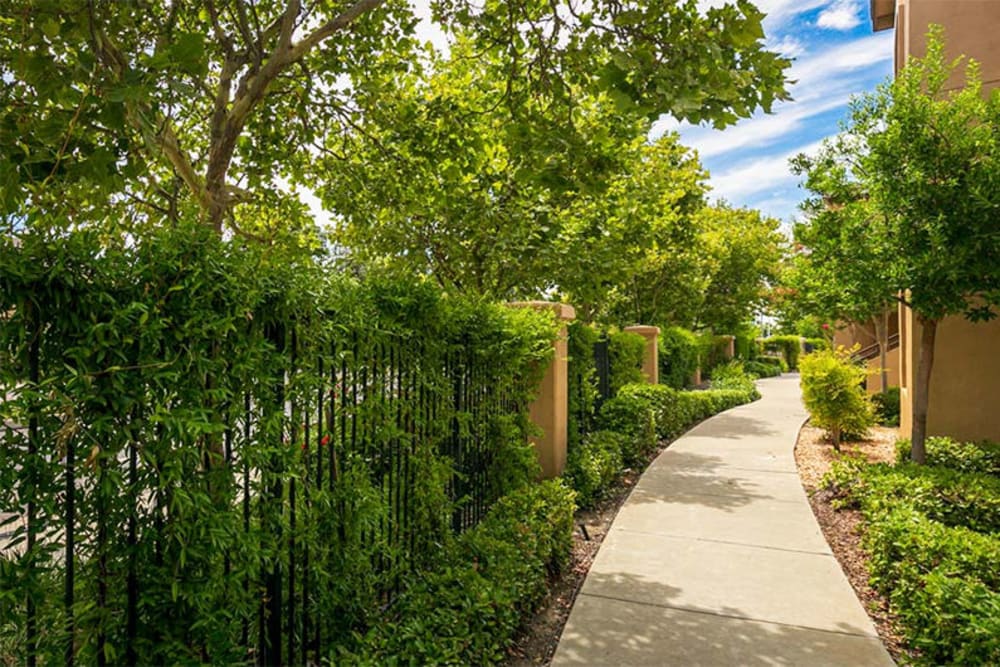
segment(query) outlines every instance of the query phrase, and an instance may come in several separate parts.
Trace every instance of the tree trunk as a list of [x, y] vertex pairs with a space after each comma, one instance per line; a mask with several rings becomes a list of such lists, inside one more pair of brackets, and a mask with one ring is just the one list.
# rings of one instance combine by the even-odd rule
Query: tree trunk
[[888, 309], [883, 309], [882, 313], [872, 317], [879, 353], [881, 388], [883, 392], [888, 388], [887, 357], [888, 337], [887, 333], [888, 327]]
[[936, 331], [938, 320], [934, 319], [928, 319], [918, 316], [917, 320], [922, 328], [920, 340], [919, 356], [917, 362], [913, 390], [912, 439], [911, 460], [917, 463], [924, 464], [926, 456], [925, 444], [927, 429], [927, 418], [929, 398], [929, 387], [934, 357], [934, 351]]
[[831, 430], [831, 437], [833, 446], [836, 452], [841, 452], [840, 442], [841, 443], [841, 426], [834, 426]]

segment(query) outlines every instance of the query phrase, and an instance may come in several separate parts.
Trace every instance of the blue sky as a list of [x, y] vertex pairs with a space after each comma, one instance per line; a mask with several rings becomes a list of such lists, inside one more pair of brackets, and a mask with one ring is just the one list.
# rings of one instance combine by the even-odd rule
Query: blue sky
[[[768, 45], [794, 59], [789, 78], [797, 81], [789, 88], [794, 101], [774, 105], [772, 114], [759, 113], [719, 132], [708, 126], [692, 126], [664, 117], [653, 125], [654, 136], [670, 130], [679, 132], [683, 143], [697, 150], [703, 164], [710, 171], [711, 197], [725, 199], [735, 205], [757, 208], [786, 222], [796, 216], [798, 203], [804, 198], [798, 179], [788, 168], [788, 160], [799, 152], [813, 152], [823, 139], [838, 132], [840, 122], [847, 116], [849, 96], [872, 90], [892, 73], [893, 30], [872, 33], [867, 0], [755, 0], [755, 4], [767, 14], [764, 25]], [[721, 3], [725, 0], [699, 0], [702, 8]]]

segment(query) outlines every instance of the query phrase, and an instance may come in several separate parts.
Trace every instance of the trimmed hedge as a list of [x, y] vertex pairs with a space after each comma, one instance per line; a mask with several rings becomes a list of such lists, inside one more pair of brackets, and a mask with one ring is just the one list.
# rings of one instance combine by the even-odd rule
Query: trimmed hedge
[[682, 389], [689, 385], [691, 379], [699, 366], [699, 344], [697, 336], [690, 331], [681, 327], [674, 326], [664, 328], [661, 332], [658, 343], [659, 367], [659, 382], [675, 389]]
[[[667, 440], [677, 436], [699, 421], [724, 410], [755, 400], [760, 397], [751, 380], [741, 389], [715, 389], [700, 391], [679, 391], [663, 385], [631, 384], [624, 386], [617, 396], [605, 402], [598, 416], [599, 431], [593, 434], [577, 452], [570, 451], [566, 476], [583, 500], [592, 502], [617, 476], [609, 473], [621, 460], [621, 465], [630, 466], [638, 462], [656, 446], [658, 440]], [[620, 460], [611, 450], [616, 444], [620, 447]]]
[[477, 527], [459, 536], [441, 557], [441, 565], [428, 575], [410, 578], [409, 586], [391, 610], [392, 617], [376, 623], [352, 650], [345, 650], [334, 656], [332, 662], [365, 665], [494, 664], [502, 661], [515, 633], [545, 595], [548, 576], [564, 567], [571, 549], [575, 494], [557, 479], [518, 489], [499, 501]]
[[796, 370], [798, 367], [798, 361], [801, 349], [800, 337], [793, 335], [777, 335], [764, 339], [763, 344], [765, 351], [772, 352], [777, 352], [781, 354], [789, 370]]
[[[1000, 479], [986, 474], [960, 472], [951, 468], [907, 464], [891, 465], [865, 465], [861, 460], [849, 459], [836, 463], [823, 484], [841, 494], [842, 501], [859, 507], [866, 521], [863, 545], [870, 556], [869, 564], [873, 585], [887, 595], [899, 618], [911, 646], [922, 651], [917, 661], [924, 664], [995, 664], [1000, 662], [1000, 547]], [[953, 440], [930, 438], [928, 452], [935, 450], [941, 459], [956, 453]], [[967, 458], [955, 458], [956, 464], [967, 465]], [[908, 451], [908, 444], [900, 447], [900, 455]]]
[[611, 395], [615, 396], [623, 386], [633, 383], [640, 383], [645, 381], [645, 377], [642, 372], [642, 366], [646, 342], [642, 336], [631, 332], [618, 331], [609, 334], [609, 344], [608, 351], [611, 371], [609, 381]]
[[753, 361], [748, 361], [744, 362], [744, 369], [749, 373], [759, 378], [779, 377], [782, 373], [780, 364], [762, 363], [758, 360]]
[[633, 450], [635, 439], [624, 434], [613, 431], [597, 431], [587, 435], [579, 445], [569, 451], [565, 475], [567, 481], [576, 492], [579, 505], [585, 507], [592, 505], [618, 477], [624, 469], [624, 457]]

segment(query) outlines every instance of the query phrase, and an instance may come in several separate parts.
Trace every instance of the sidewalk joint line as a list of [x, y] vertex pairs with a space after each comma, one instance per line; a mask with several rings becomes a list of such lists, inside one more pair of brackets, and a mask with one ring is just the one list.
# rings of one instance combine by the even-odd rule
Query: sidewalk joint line
[[791, 623], [756, 618], [748, 616], [742, 616], [709, 610], [630, 599], [581, 591], [578, 595], [638, 605], [717, 617], [775, 625], [844, 636], [871, 639], [881, 642], [877, 634], [861, 633], [827, 629]]
[[671, 539], [683, 539], [696, 541], [731, 545], [752, 548], [820, 556], [833, 558], [833, 552], [823, 552], [811, 550], [791, 548], [718, 539], [675, 534], [661, 533], [625, 528], [616, 527], [612, 525], [608, 532], [608, 536], [614, 530], [638, 534], [670, 538]]

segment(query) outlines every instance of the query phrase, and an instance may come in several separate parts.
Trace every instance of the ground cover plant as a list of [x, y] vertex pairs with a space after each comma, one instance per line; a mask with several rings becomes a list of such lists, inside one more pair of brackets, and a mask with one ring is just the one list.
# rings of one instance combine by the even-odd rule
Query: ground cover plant
[[887, 596], [911, 646], [919, 650], [920, 664], [992, 664], [1000, 660], [1000, 571], [996, 566], [1000, 559], [1000, 480], [995, 473], [997, 446], [993, 443], [958, 443], [945, 437], [927, 439], [928, 465], [909, 464], [909, 442], [899, 443], [900, 463], [869, 465], [850, 459], [836, 463], [823, 484], [838, 495], [840, 503], [860, 509], [864, 520], [863, 548], [868, 552], [872, 584]]

